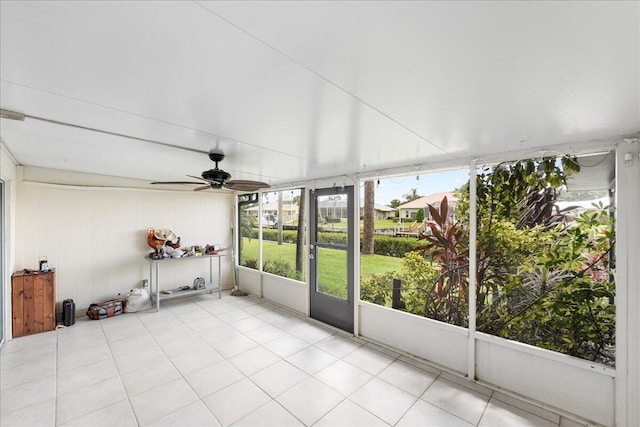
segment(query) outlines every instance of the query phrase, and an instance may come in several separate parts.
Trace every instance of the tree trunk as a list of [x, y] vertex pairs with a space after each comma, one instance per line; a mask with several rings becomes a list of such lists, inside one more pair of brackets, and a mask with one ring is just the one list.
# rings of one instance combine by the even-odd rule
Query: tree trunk
[[362, 254], [374, 254], [374, 233], [375, 227], [374, 223], [375, 217], [374, 196], [375, 192], [374, 185], [374, 181], [365, 181], [364, 186], [364, 218], [363, 235]]
[[303, 188], [300, 192], [299, 205], [299, 209], [297, 225], [296, 255], [296, 271], [302, 274], [304, 270], [304, 248], [305, 226], [305, 196], [306, 192]]
[[283, 217], [282, 213], [283, 207], [283, 196], [282, 191], [278, 191], [277, 214], [277, 244], [282, 246], [283, 242], [283, 220], [282, 222]]

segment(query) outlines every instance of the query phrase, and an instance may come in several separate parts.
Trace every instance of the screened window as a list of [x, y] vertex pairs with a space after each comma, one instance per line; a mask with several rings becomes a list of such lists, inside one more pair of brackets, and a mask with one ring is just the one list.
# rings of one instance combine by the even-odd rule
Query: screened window
[[257, 212], [258, 204], [258, 193], [246, 194], [238, 196], [238, 245], [239, 249], [238, 260], [238, 264], [253, 269], [259, 269], [258, 260], [259, 260], [258, 251], [258, 228], [257, 230], [258, 220]]
[[[374, 201], [367, 203], [366, 183], [361, 190], [361, 196], [366, 209], [380, 210], [393, 207], [393, 214], [385, 219], [375, 219], [367, 225], [365, 214], [361, 226], [360, 288], [362, 300], [403, 310], [418, 315], [461, 326], [468, 326], [468, 232], [456, 219], [455, 211], [462, 191], [468, 184], [468, 168], [452, 171], [424, 174], [415, 179], [415, 174], [378, 180], [368, 189], [374, 193]], [[401, 287], [399, 303], [392, 304], [393, 279], [399, 279]], [[376, 218], [374, 213], [368, 218]]]
[[262, 239], [263, 261], [262, 271], [297, 280], [304, 280], [305, 263], [304, 252], [304, 191], [299, 189], [262, 193], [262, 212], [260, 216], [262, 223]]

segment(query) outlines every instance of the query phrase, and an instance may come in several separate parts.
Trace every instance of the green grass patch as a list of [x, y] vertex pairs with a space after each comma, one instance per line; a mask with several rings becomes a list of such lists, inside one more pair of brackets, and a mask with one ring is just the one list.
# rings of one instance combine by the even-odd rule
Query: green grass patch
[[[319, 282], [321, 286], [321, 291], [333, 295], [342, 297], [345, 292], [346, 266], [346, 257], [345, 252], [325, 249], [319, 254], [321, 263]], [[378, 255], [362, 255], [360, 259], [361, 278], [367, 277], [373, 274], [380, 274], [392, 271], [400, 270], [402, 262], [401, 258]], [[290, 265], [289, 271], [295, 271], [295, 245], [284, 243], [280, 245], [272, 241], [263, 241], [263, 254], [264, 262], [273, 265], [279, 265], [284, 262]], [[243, 266], [247, 260], [258, 260], [259, 248], [259, 240], [242, 238], [241, 261]]]

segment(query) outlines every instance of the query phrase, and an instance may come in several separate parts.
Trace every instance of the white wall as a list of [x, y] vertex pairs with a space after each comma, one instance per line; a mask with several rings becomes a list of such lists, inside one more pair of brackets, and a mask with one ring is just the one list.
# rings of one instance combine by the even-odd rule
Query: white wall
[[308, 315], [306, 308], [308, 299], [308, 284], [267, 273], [262, 273], [262, 292], [264, 298], [285, 306], [298, 312], [304, 315]]
[[[16, 233], [16, 258], [15, 269], [37, 268], [40, 256], [46, 256], [50, 266], [56, 268], [56, 299], [58, 303], [67, 298], [73, 298], [78, 309], [86, 307], [91, 303], [114, 297], [140, 285], [141, 281], [149, 276], [149, 263], [143, 258], [151, 251], [146, 242], [147, 228], [169, 228], [182, 238], [183, 245], [221, 244], [224, 248], [229, 246], [233, 204], [232, 194], [223, 192], [194, 192], [107, 188], [88, 188], [24, 182], [18, 186]], [[161, 265], [161, 288], [171, 288], [192, 283], [195, 276], [209, 277], [209, 262], [184, 262]], [[224, 289], [231, 287], [233, 282], [230, 256], [223, 258], [222, 280]]]
[[16, 164], [13, 158], [6, 149], [3, 143], [0, 140], [0, 178], [5, 182], [5, 232], [4, 239], [5, 251], [4, 258], [0, 260], [3, 264], [3, 277], [0, 278], [0, 292], [4, 292], [2, 300], [4, 318], [2, 323], [4, 328], [2, 336], [6, 339], [9, 335], [10, 326], [12, 320], [10, 304], [11, 296], [11, 275], [15, 268], [15, 259], [14, 255], [15, 239], [15, 216], [17, 169]]
[[239, 288], [250, 293], [281, 305], [298, 312], [303, 315], [308, 315], [308, 286], [306, 283], [268, 273], [266, 273], [240, 266], [238, 268], [239, 284]]
[[[557, 411], [563, 411], [606, 426], [614, 426], [614, 401], [615, 369], [535, 347], [484, 334], [478, 333], [475, 340], [476, 354], [474, 366], [477, 380], [485, 384]], [[466, 329], [369, 303], [360, 301], [358, 305], [360, 329], [358, 335], [395, 348], [401, 351], [427, 360], [462, 376], [467, 372], [469, 338]]]
[[550, 407], [559, 409], [605, 426], [614, 426], [615, 380], [616, 374], [615, 369], [562, 354], [520, 343], [481, 333], [476, 333], [476, 347], [475, 370], [476, 378], [480, 381], [517, 394]]
[[239, 289], [243, 290], [259, 297], [263, 297], [262, 292], [262, 273], [256, 270], [240, 266], [239, 265], [237, 269]]
[[359, 325], [358, 335], [398, 349], [409, 354], [419, 357], [439, 365], [449, 370], [461, 373], [466, 372], [467, 358], [468, 333], [467, 329], [377, 305], [366, 302], [360, 301], [357, 306]]

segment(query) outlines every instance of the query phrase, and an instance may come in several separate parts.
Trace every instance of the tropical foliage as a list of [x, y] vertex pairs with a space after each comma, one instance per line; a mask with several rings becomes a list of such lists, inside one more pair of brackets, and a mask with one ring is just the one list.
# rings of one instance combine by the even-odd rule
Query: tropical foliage
[[[558, 211], [556, 204], [570, 174], [580, 172], [575, 158], [567, 156], [559, 159], [553, 157], [500, 164], [477, 172], [477, 202], [476, 326], [480, 331], [598, 362], [614, 365], [615, 359], [615, 284], [611, 275], [612, 249], [615, 242], [613, 219], [607, 206], [599, 205], [578, 215], [573, 207]], [[403, 294], [407, 311], [463, 327], [468, 324], [469, 282], [469, 183], [457, 191], [456, 221], [448, 213], [448, 202], [445, 198], [438, 209], [431, 207], [428, 228], [420, 237], [422, 264], [415, 257], [415, 253], [404, 258], [402, 271], [363, 279], [361, 285], [361, 299], [389, 305], [392, 277], [403, 279]]]
[[439, 274], [439, 267], [427, 261], [421, 253], [413, 251], [406, 254], [402, 259], [402, 266], [400, 270], [373, 274], [363, 277], [360, 286], [360, 299], [382, 305], [391, 307], [391, 299], [393, 279], [400, 279], [402, 283], [402, 299], [406, 305], [406, 311], [422, 315], [426, 309], [429, 314], [437, 311], [436, 304], [431, 303], [437, 293], [435, 282]]

